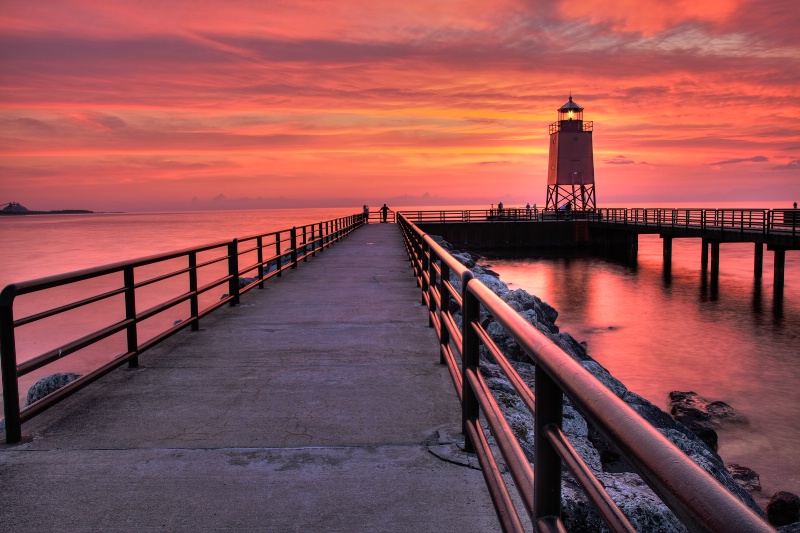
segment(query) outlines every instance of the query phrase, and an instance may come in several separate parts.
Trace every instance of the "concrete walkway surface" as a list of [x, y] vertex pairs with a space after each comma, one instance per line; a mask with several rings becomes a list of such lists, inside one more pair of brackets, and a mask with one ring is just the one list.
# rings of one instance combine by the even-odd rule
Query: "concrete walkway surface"
[[437, 459], [426, 447], [440, 427], [457, 433], [460, 423], [459, 403], [445, 366], [439, 364], [435, 332], [428, 325], [397, 225], [371, 223], [291, 271], [242, 296], [241, 305], [220, 310], [202, 320], [199, 332], [183, 331], [140, 357], [140, 369], [120, 368], [23, 426], [26, 443], [0, 446], [0, 531], [9, 532], [394, 532], [483, 532], [500, 530], [481, 472]]

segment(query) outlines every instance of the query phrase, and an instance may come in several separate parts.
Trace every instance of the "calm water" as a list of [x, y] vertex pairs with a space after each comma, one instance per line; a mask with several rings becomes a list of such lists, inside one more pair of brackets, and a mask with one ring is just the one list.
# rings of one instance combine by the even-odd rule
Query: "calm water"
[[53, 215], [0, 217], [0, 245], [4, 251], [0, 260], [0, 287], [12, 283], [111, 263], [228, 239], [279, 230], [356, 213], [359, 209], [347, 208], [301, 209], [156, 213], [95, 214], [87, 215]]
[[[67, 215], [45, 215], [0, 217], [0, 247], [4, 252], [0, 257], [0, 288], [12, 283], [220, 241], [274, 231], [357, 213], [353, 208], [236, 211]], [[21, 362], [124, 319], [124, 300], [118, 296], [43, 321], [17, 328], [17, 359]], [[21, 378], [20, 389], [23, 399], [29, 387], [42, 377], [57, 372], [74, 372], [84, 374], [126, 351], [126, 340], [122, 332]], [[121, 275], [112, 275], [56, 289], [19, 297], [15, 300], [15, 316], [20, 317], [121, 286]], [[189, 290], [186, 275], [136, 290], [137, 309], [141, 311]], [[175, 320], [184, 320], [191, 315], [187, 302], [140, 324], [138, 337], [141, 342], [170, 327]], [[201, 271], [199, 282], [201, 286], [225, 274], [225, 262], [220, 262]], [[186, 267], [186, 259], [159, 264], [162, 271], [142, 269], [140, 273], [149, 277]], [[203, 295], [200, 300], [201, 309], [218, 301], [227, 288], [220, 287]], [[199, 257], [198, 261], [212, 259]]]
[[560, 313], [557, 323], [579, 341], [587, 341], [589, 353], [631, 389], [667, 410], [667, 393], [672, 390], [692, 390], [711, 400], [723, 400], [748, 417], [750, 424], [743, 428], [719, 430], [720, 454], [725, 461], [746, 465], [760, 473], [764, 497], [769, 498], [777, 489], [800, 493], [800, 343], [800, 251], [786, 253], [786, 284], [782, 306], [775, 308], [772, 290], [772, 251], [764, 254], [764, 278], [757, 282], [753, 276], [753, 244], [721, 244], [720, 280], [716, 289], [703, 282], [700, 267], [700, 240], [674, 239], [672, 279], [663, 278], [662, 242], [657, 235], [639, 236], [639, 258], [635, 268], [591, 258], [555, 259], [549, 258], [489, 259], [491, 266], [511, 288], [523, 288], [553, 305]]
[[[666, 409], [666, 394], [671, 390], [693, 390], [713, 400], [724, 400], [751, 419], [747, 428], [720, 431], [720, 453], [727, 462], [738, 462], [759, 471], [766, 498], [778, 489], [800, 493], [800, 389], [800, 272], [800, 252], [788, 252], [786, 285], [783, 304], [776, 310], [772, 293], [772, 252], [765, 252], [764, 277], [759, 283], [753, 279], [753, 245], [722, 244], [720, 281], [715, 291], [702, 281], [699, 262], [700, 244], [692, 240], [675, 240], [672, 276], [668, 283], [662, 275], [661, 243], [657, 236], [641, 236], [637, 269], [595, 259], [491, 259], [491, 263], [504, 281], [540, 296], [559, 310], [559, 325], [579, 340], [587, 342], [591, 354], [634, 391]], [[0, 217], [0, 285], [238, 237], [277, 230], [355, 213], [353, 208], [211, 212], [108, 214], [60, 216]], [[96, 329], [98, 315], [107, 319], [119, 310], [117, 301], [114, 310], [90, 307], [77, 325], [51, 324], [46, 331], [21, 332], [30, 345], [21, 350], [21, 360], [57, 345], [61, 340], [74, 338], [75, 331]], [[85, 372], [96, 363], [100, 355], [80, 352], [42, 373], [65, 371]], [[24, 391], [39, 375], [26, 376], [21, 385]], [[124, 344], [124, 338], [108, 341]]]

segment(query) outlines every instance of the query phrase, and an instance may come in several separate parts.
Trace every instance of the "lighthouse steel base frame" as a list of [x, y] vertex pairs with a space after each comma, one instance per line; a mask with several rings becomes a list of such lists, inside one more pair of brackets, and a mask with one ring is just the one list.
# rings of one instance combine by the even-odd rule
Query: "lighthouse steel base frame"
[[557, 210], [567, 205], [571, 205], [570, 209], [583, 211], [588, 210], [592, 210], [596, 208], [596, 203], [594, 185], [576, 184], [571, 185], [548, 185], [546, 204], [545, 208], [549, 210]]

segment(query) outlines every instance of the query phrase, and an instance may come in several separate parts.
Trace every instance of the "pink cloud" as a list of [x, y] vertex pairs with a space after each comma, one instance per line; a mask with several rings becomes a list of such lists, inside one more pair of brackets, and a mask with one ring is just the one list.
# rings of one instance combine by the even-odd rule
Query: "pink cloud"
[[[255, 2], [173, 2], [113, 3], [7, 2], [0, 26], [0, 163], [6, 171], [0, 196], [43, 198], [48, 183], [70, 184], [77, 198], [145, 197], [156, 194], [175, 199], [194, 196], [267, 197], [283, 194], [346, 195], [367, 185], [374, 194], [413, 195], [427, 187], [432, 194], [445, 195], [454, 183], [469, 183], [477, 195], [493, 197], [498, 189], [535, 202], [534, 194], [544, 195], [548, 127], [571, 90], [595, 125], [594, 140], [598, 170], [598, 199], [654, 190], [652, 184], [685, 183], [684, 194], [706, 194], [720, 178], [707, 162], [750, 161], [724, 165], [729, 179], [786, 180], [777, 190], [798, 191], [795, 147], [799, 145], [800, 43], [782, 0], [755, 8], [751, 2], [682, 1], [663, 12], [655, 0], [638, 3], [616, 0], [595, 11], [591, 2], [412, 2], [399, 7], [386, 1], [278, 3], [265, 10]], [[772, 167], [753, 160], [753, 153], [770, 160]], [[642, 171], [653, 181], [642, 189]]]

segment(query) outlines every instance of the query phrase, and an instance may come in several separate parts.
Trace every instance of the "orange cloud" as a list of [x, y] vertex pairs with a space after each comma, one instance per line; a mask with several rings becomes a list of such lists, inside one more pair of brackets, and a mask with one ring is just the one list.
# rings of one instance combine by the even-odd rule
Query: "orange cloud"
[[557, 3], [559, 16], [565, 20], [586, 19], [595, 24], [606, 24], [614, 31], [635, 32], [650, 36], [681, 25], [698, 23], [717, 24], [726, 22], [738, 9], [740, 2], [736, 0], [674, 0], [667, 2], [660, 0], [583, 0], [579, 2], [562, 1]]

